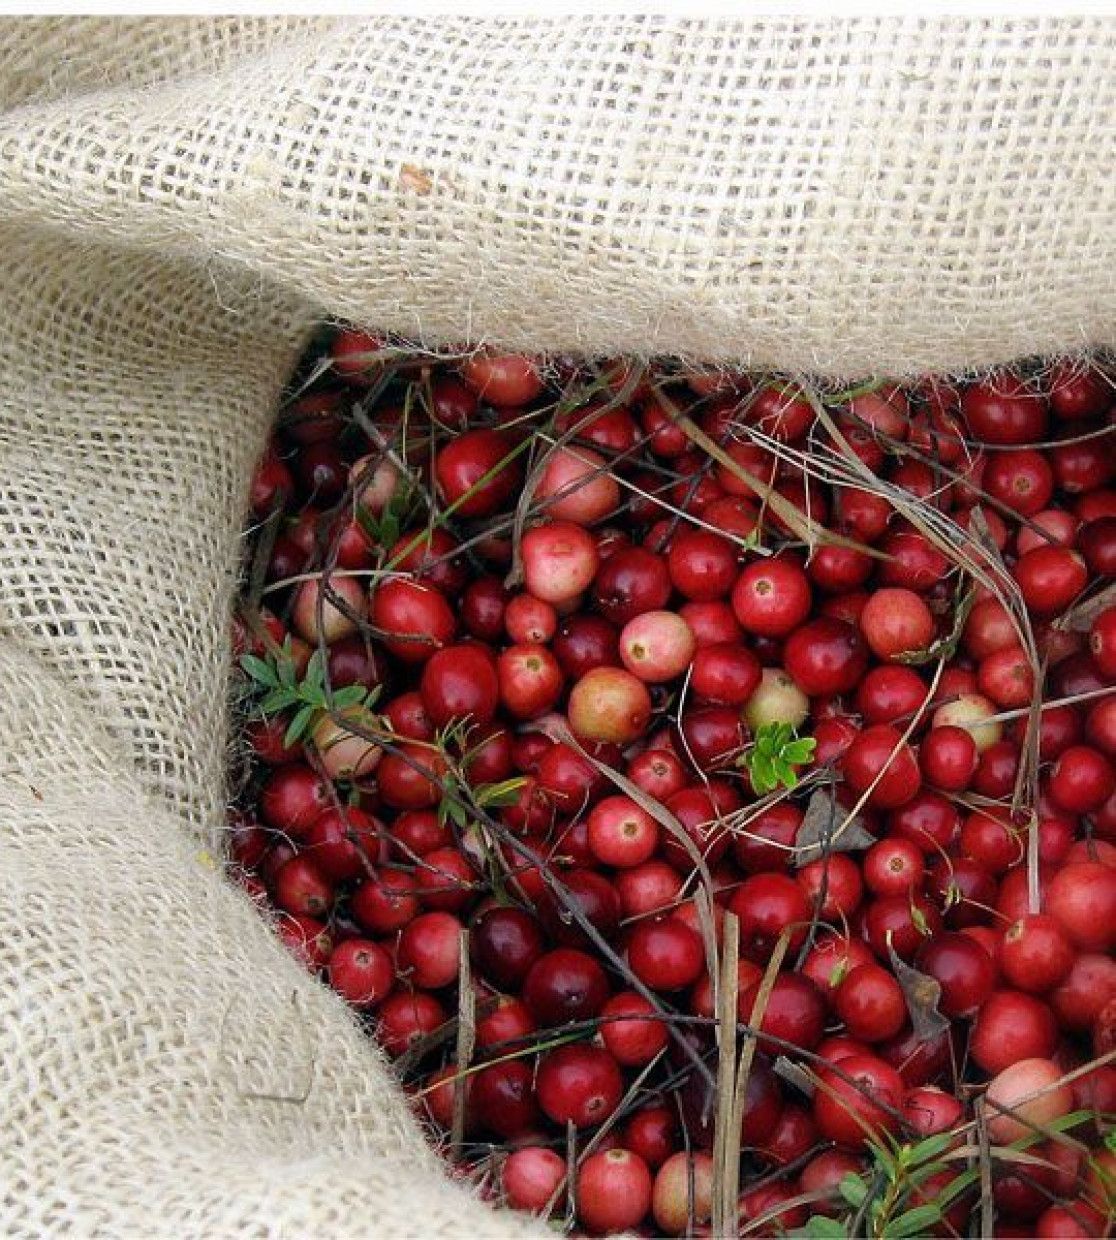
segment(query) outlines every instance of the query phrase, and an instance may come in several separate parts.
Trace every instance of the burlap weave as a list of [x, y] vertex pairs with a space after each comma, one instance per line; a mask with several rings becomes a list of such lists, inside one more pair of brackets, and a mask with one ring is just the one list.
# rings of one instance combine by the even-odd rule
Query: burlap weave
[[290, 961], [251, 906], [214, 869], [224, 803], [226, 624], [247, 478], [276, 396], [313, 320], [328, 312], [437, 341], [490, 339], [530, 349], [667, 352], [843, 376], [954, 368], [1114, 341], [1112, 173], [1116, 78], [1113, 26], [1104, 20], [757, 20], [726, 23], [568, 18], [517, 21], [49, 19], [0, 21], [0, 995], [0, 1231], [9, 1236], [509, 1236], [533, 1232], [527, 1221], [497, 1217], [443, 1177], [376, 1053], [338, 1002]]

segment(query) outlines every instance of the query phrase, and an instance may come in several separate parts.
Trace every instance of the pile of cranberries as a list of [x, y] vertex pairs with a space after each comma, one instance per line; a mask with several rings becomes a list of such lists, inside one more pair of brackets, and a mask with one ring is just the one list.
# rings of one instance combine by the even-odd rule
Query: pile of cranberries
[[[720, 1182], [718, 1013], [736, 989], [737, 1053], [745, 1052], [737, 1227], [741, 1234], [781, 1235], [823, 1218], [851, 1220], [850, 1173], [870, 1185], [874, 1142], [894, 1152], [941, 1133], [953, 1157], [917, 1185], [915, 1200], [942, 1204], [923, 1234], [964, 1235], [994, 1217], [995, 1236], [1100, 1236], [1110, 1227], [1115, 1156], [1106, 1124], [1116, 1111], [1116, 597], [1111, 378], [1097, 360], [817, 395], [780, 378], [481, 352], [426, 354], [352, 330], [332, 330], [316, 343], [288, 397], [252, 487], [253, 522], [234, 633], [245, 744], [230, 832], [234, 876], [273, 916], [284, 942], [360, 1013], [457, 1171], [498, 1204], [541, 1213], [585, 1234], [709, 1235]], [[978, 1159], [991, 1197], [947, 1190]], [[723, 957], [728, 919], [739, 951], [734, 988]], [[763, 782], [759, 752], [796, 755]]]

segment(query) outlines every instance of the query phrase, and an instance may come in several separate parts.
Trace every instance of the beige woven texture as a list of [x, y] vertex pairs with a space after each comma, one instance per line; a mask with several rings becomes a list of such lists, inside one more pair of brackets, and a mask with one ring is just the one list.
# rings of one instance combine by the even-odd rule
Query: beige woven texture
[[338, 1002], [289, 960], [251, 906], [214, 869], [224, 804], [226, 629], [247, 479], [277, 394], [316, 316], [342, 314], [435, 342], [484, 338], [535, 349], [680, 353], [838, 375], [954, 368], [1113, 341], [1113, 26], [1101, 20], [828, 22], [771, 18], [725, 25], [615, 19], [536, 21], [7, 20], [0, 23], [0, 963], [0, 1229], [6, 1236], [516, 1236], [531, 1225], [493, 1214], [443, 1177], [377, 1053]]

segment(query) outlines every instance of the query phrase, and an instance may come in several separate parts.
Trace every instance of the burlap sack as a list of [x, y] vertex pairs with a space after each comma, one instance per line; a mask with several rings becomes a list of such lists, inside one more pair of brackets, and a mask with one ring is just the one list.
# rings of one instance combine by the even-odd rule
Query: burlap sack
[[494, 1215], [444, 1178], [377, 1054], [335, 999], [300, 970], [216, 867], [222, 820], [228, 611], [247, 478], [279, 389], [315, 317], [331, 312], [436, 341], [488, 338], [535, 349], [680, 353], [838, 375], [956, 368], [1113, 340], [1111, 174], [1116, 70], [1111, 22], [756, 19], [725, 24], [566, 18], [552, 21], [6, 20], [0, 24], [0, 1162], [0, 1229], [7, 1235], [509, 1236], [536, 1232], [528, 1222]]

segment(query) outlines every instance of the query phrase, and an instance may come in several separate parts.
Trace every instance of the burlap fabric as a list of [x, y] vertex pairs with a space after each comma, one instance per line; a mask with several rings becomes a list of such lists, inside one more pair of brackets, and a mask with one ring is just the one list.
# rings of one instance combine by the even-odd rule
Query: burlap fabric
[[437, 341], [490, 339], [531, 349], [666, 352], [844, 376], [956, 368], [1113, 340], [1113, 25], [1101, 19], [1037, 21], [761, 20], [719, 24], [566, 18], [547, 21], [7, 20], [0, 22], [0, 1183], [0, 1231], [7, 1235], [510, 1236], [532, 1232], [529, 1222], [493, 1215], [442, 1175], [379, 1057], [336, 1000], [291, 962], [251, 906], [215, 869], [224, 802], [226, 627], [247, 478], [277, 394], [313, 320], [328, 312]]

